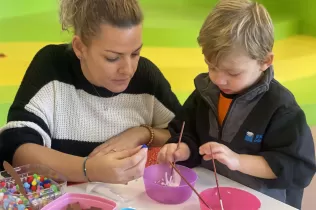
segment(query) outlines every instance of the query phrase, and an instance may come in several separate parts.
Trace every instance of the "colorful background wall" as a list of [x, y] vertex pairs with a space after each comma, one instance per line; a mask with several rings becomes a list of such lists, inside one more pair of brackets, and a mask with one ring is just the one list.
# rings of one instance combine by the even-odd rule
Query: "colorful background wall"
[[[198, 73], [207, 71], [201, 52], [196, 43], [196, 38], [200, 27], [207, 14], [217, 1], [213, 0], [140, 0], [145, 13], [144, 34], [144, 46], [143, 55], [148, 57], [157, 64], [170, 82], [179, 99], [183, 102], [193, 89], [193, 79]], [[0, 0], [0, 53], [4, 53], [6, 57], [0, 59], [0, 127], [5, 123], [8, 110], [11, 104], [26, 69], [33, 56], [40, 48], [49, 43], [58, 43], [70, 41], [70, 34], [62, 33], [58, 20], [58, 0]], [[316, 131], [316, 6], [316, 0], [261, 0], [271, 13], [275, 26], [276, 41], [274, 50], [275, 56], [275, 75], [278, 80], [293, 92], [297, 100], [307, 115], [308, 124]], [[309, 209], [306, 204], [304, 209], [308, 210], [315, 206], [313, 198], [315, 191], [309, 193], [311, 203]], [[314, 180], [314, 190], [316, 185]]]
[[[172, 85], [180, 100], [184, 101], [193, 88], [193, 78], [199, 73], [207, 70], [202, 58], [201, 51], [197, 46], [196, 39], [199, 29], [205, 17], [217, 0], [161, 0], [157, 1], [151, 0], [140, 0], [145, 13], [144, 42], [145, 46], [143, 54], [157, 63]], [[16, 0], [12, 1], [0, 0], [0, 51], [6, 54], [5, 58], [0, 59], [0, 125], [5, 123], [7, 111], [12, 101], [22, 77], [31, 59], [38, 49], [48, 43], [69, 42], [70, 35], [61, 31], [58, 19], [58, 9], [57, 0]], [[316, 86], [316, 37], [316, 14], [313, 10], [316, 6], [316, 1], [312, 0], [292, 0], [262, 0], [261, 2], [267, 7], [273, 18], [277, 39], [274, 50], [276, 57], [275, 61], [276, 77], [295, 94], [298, 101], [306, 113], [309, 125], [316, 125], [316, 96], [315, 92]]]

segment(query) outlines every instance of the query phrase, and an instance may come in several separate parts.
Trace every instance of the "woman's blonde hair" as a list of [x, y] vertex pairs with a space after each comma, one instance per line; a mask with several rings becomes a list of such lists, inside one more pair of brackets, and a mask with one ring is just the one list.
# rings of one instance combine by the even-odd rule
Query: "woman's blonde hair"
[[263, 5], [247, 0], [219, 0], [218, 3], [206, 19], [200, 31], [198, 38], [198, 42], [207, 60], [217, 65], [220, 59], [226, 55], [234, 49], [244, 50], [251, 58], [260, 61], [264, 61], [269, 52], [271, 52], [274, 44], [274, 27], [270, 15]]
[[112, 26], [121, 28], [134, 26], [142, 23], [143, 19], [143, 14], [137, 0], [60, 0], [60, 20], [63, 30], [67, 30], [72, 29], [75, 34], [80, 36], [85, 43], [89, 43], [89, 38], [96, 35], [100, 29], [100, 24], [108, 24]]

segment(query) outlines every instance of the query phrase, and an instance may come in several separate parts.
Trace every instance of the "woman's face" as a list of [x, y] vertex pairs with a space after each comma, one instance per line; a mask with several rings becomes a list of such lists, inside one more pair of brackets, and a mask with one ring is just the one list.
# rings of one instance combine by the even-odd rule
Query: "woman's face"
[[142, 24], [126, 28], [120, 28], [105, 24], [100, 26], [100, 33], [91, 39], [89, 46], [84, 45], [79, 37], [75, 36], [73, 40], [73, 45], [76, 55], [80, 58], [82, 71], [86, 78], [93, 84], [100, 87], [103, 87], [114, 93], [123, 92], [127, 87], [137, 68], [142, 46]]

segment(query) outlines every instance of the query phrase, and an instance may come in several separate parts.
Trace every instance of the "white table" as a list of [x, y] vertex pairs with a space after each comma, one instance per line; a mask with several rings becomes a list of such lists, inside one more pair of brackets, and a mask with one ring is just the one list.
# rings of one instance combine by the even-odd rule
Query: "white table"
[[[144, 186], [142, 178], [132, 182], [127, 185], [110, 185], [106, 184], [102, 185], [99, 185], [90, 193], [95, 195], [104, 196], [113, 199], [118, 197], [113, 197], [112, 193], [107, 190], [110, 188], [118, 194], [129, 200], [129, 203], [121, 203], [118, 208], [127, 207], [132, 207], [137, 209], [135, 210], [143, 210], [147, 209], [154, 210], [172, 210], [176, 209], [187, 210], [196, 210], [200, 209], [198, 197], [193, 193], [192, 197], [184, 203], [179, 205], [164, 205], [152, 200], [146, 195]], [[283, 203], [263, 194], [224, 177], [219, 175], [218, 178], [221, 186], [227, 186], [239, 188], [247, 191], [253, 194], [259, 198], [261, 202], [261, 210], [295, 210], [295, 208]], [[196, 171], [199, 177], [195, 186], [198, 192], [200, 192], [207, 188], [216, 186], [216, 183], [214, 177], [210, 171], [202, 168], [195, 168], [194, 170]], [[67, 187], [67, 192], [80, 193], [86, 193], [87, 187], [90, 187], [94, 184], [81, 184]]]

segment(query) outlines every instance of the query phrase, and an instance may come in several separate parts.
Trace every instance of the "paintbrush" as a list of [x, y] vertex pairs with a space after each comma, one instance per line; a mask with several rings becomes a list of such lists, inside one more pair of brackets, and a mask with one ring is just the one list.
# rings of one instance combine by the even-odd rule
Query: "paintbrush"
[[8, 162], [4, 161], [3, 164], [3, 166], [6, 171], [12, 178], [19, 187], [19, 190], [22, 195], [29, 201], [29, 206], [30, 204], [31, 209], [35, 209], [35, 207], [31, 201], [30, 201], [25, 189], [19, 175], [18, 174], [12, 166]]
[[172, 162], [169, 162], [172, 167], [186, 183], [193, 191], [204, 204], [204, 205], [210, 209], [211, 209], [210, 207], [200, 195], [196, 190], [184, 177]]
[[217, 189], [220, 203], [221, 207], [221, 210], [224, 210], [223, 205], [223, 204], [219, 188], [218, 180], [217, 175], [215, 161], [213, 157], [212, 147], [211, 150], [211, 154], [213, 165], [215, 178], [216, 180]]
[[[183, 133], [184, 132], [185, 122], [185, 120], [182, 125], [181, 132], [180, 130], [180, 135], [178, 141], [176, 151], [179, 149], [179, 146], [181, 142]], [[173, 173], [173, 168], [171, 168], [170, 178], [170, 182], [171, 181]], [[175, 164], [175, 161], [172, 163]]]

